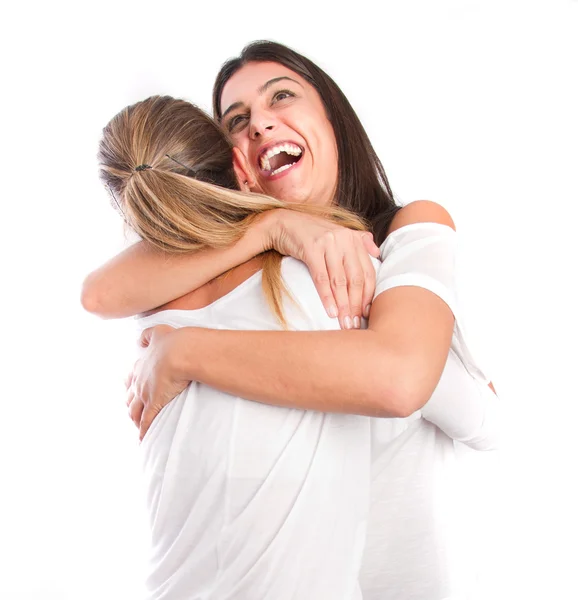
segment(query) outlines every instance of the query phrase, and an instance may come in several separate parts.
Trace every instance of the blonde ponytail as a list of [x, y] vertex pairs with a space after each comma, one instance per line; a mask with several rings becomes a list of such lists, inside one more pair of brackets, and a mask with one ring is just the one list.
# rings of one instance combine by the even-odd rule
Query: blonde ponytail
[[[247, 231], [258, 214], [273, 209], [282, 208], [325, 217], [351, 229], [362, 230], [368, 228], [359, 217], [342, 208], [287, 204], [268, 196], [238, 191], [232, 164], [231, 144], [208, 115], [190, 103], [172, 98], [156, 96], [124, 109], [104, 129], [99, 152], [101, 179], [110, 190], [127, 223], [144, 239], [161, 250], [174, 253], [192, 252], [208, 248], [224, 248], [238, 241]], [[264, 294], [271, 309], [283, 327], [288, 328], [283, 311], [283, 296], [287, 291], [281, 276], [281, 255], [274, 251], [264, 253], [262, 278]]]

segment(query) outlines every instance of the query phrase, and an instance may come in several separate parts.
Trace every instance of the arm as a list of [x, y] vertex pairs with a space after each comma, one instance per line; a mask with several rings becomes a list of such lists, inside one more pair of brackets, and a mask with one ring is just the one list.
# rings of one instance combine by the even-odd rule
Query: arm
[[138, 242], [89, 275], [84, 281], [81, 299], [84, 309], [103, 318], [122, 318], [151, 310], [202, 286], [223, 273], [270, 249], [298, 259], [307, 265], [327, 313], [332, 317], [339, 316], [341, 328], [350, 328], [355, 321], [357, 327], [362, 314], [367, 316], [375, 287], [375, 272], [368, 254], [379, 257], [379, 251], [370, 233], [353, 231], [321, 217], [284, 209], [276, 209], [261, 214], [242, 239], [229, 248], [206, 250], [184, 255], [175, 255], [159, 251], [146, 242]]
[[[171, 342], [164, 346], [172, 348], [164, 362], [179, 380], [199, 381], [230, 393], [265, 403], [332, 412], [341, 412], [379, 416], [406, 416], [421, 408], [434, 392], [447, 359], [454, 323], [453, 313], [447, 303], [438, 295], [424, 288], [410, 284], [383, 290], [373, 304], [368, 329], [364, 331], [296, 332], [232, 331], [185, 328], [170, 332]], [[443, 208], [432, 203], [416, 202], [400, 210], [392, 226], [392, 231], [413, 223], [432, 222], [452, 227], [451, 219]], [[147, 406], [140, 429], [152, 420], [148, 407], [159, 403], [155, 397], [158, 377], [154, 386], [150, 386], [146, 376], [138, 376], [135, 387], [136, 396]], [[145, 374], [151, 370], [153, 364], [141, 366], [140, 373]], [[394, 255], [390, 263], [400, 262]]]
[[123, 318], [153, 309], [198, 288], [232, 268], [241, 264], [266, 250], [266, 235], [270, 217], [257, 219], [257, 225], [249, 230], [247, 234], [233, 246], [223, 249], [212, 249], [180, 255], [163, 252], [144, 240], [131, 246], [93, 272], [89, 274], [83, 283], [81, 302], [85, 310], [103, 318]]
[[404, 417], [421, 408], [433, 392], [443, 368], [451, 340], [453, 318], [445, 303], [426, 291], [416, 288], [397, 288], [381, 295], [373, 304], [369, 329], [361, 331], [297, 332], [248, 332], [185, 328], [175, 331], [177, 369], [182, 379], [201, 382], [234, 395], [270, 404], [330, 412], [338, 412], [387, 417]]

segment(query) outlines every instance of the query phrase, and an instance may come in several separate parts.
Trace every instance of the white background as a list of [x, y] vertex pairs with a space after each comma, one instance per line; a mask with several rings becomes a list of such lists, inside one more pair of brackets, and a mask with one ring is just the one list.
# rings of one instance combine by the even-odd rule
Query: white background
[[155, 93], [185, 97], [209, 109], [211, 84], [220, 64], [253, 39], [269, 38], [290, 45], [319, 63], [336, 79], [362, 118], [401, 202], [429, 198], [445, 205], [455, 219], [462, 242], [463, 295], [470, 318], [470, 334], [509, 410], [508, 436], [497, 484], [488, 491], [487, 520], [499, 523], [497, 534], [482, 547], [490, 576], [487, 598], [577, 598], [576, 435], [577, 246], [576, 239], [578, 156], [578, 2], [574, 0], [515, 1], [385, 0], [374, 3], [271, 2], [141, 2], [91, 3], [33, 2], [4, 10], [2, 28], [1, 230], [2, 284], [2, 417], [0, 421], [0, 599], [138, 600], [147, 540], [141, 500], [136, 431], [126, 415], [122, 381], [135, 355], [132, 321], [104, 322], [83, 312], [78, 301], [84, 275], [123, 247], [122, 226], [97, 178], [96, 153], [101, 128], [123, 106]]

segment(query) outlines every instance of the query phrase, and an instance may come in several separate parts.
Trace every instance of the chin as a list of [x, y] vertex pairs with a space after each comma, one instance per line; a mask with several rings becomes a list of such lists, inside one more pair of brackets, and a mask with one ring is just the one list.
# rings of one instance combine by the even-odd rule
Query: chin
[[274, 196], [279, 200], [280, 200], [289, 204], [311, 204], [312, 202], [310, 198], [299, 195], [292, 194], [288, 195], [280, 195]]
[[289, 186], [271, 186], [264, 192], [267, 194], [279, 200], [289, 203], [300, 203], [302, 204], [313, 203], [309, 193], [305, 192], [301, 189], [297, 188], [293, 185]]

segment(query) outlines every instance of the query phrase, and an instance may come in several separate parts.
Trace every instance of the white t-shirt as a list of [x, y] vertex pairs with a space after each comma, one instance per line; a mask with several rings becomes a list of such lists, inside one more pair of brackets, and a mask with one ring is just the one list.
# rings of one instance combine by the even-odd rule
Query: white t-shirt
[[407, 419], [372, 419], [372, 473], [371, 496], [366, 543], [360, 576], [364, 600], [460, 600], [470, 598], [475, 575], [471, 548], [477, 541], [469, 538], [468, 520], [474, 516], [462, 505], [463, 495], [455, 476], [456, 442], [461, 442], [474, 449], [489, 450], [499, 447], [501, 403], [488, 386], [488, 380], [478, 367], [465, 342], [456, 291], [455, 270], [456, 234], [451, 228], [437, 224], [420, 224], [403, 227], [389, 235], [381, 248], [382, 264], [377, 273], [376, 296], [397, 286], [418, 286], [432, 291], [447, 303], [455, 317], [451, 347], [443, 374], [431, 398], [421, 410]]
[[[463, 589], [459, 549], [454, 542], [451, 504], [454, 443], [446, 433], [479, 449], [494, 447], [497, 439], [498, 403], [468, 352], [462, 336], [454, 295], [453, 269], [455, 231], [434, 223], [407, 226], [391, 234], [381, 248], [383, 263], [378, 267], [376, 295], [398, 285], [420, 285], [443, 297], [458, 318], [446, 367], [430, 403], [408, 419], [383, 419], [274, 407], [234, 397], [194, 382], [160, 412], [141, 444], [153, 550], [147, 582], [150, 600], [390, 600], [436, 600], [458, 598]], [[262, 294], [260, 272], [209, 306], [196, 310], [167, 310], [139, 320], [141, 329], [160, 324], [242, 330], [272, 330], [280, 328]], [[327, 316], [305, 265], [291, 258], [282, 261], [283, 281], [300, 306], [285, 302], [286, 319], [293, 330], [336, 330], [339, 323]]]

